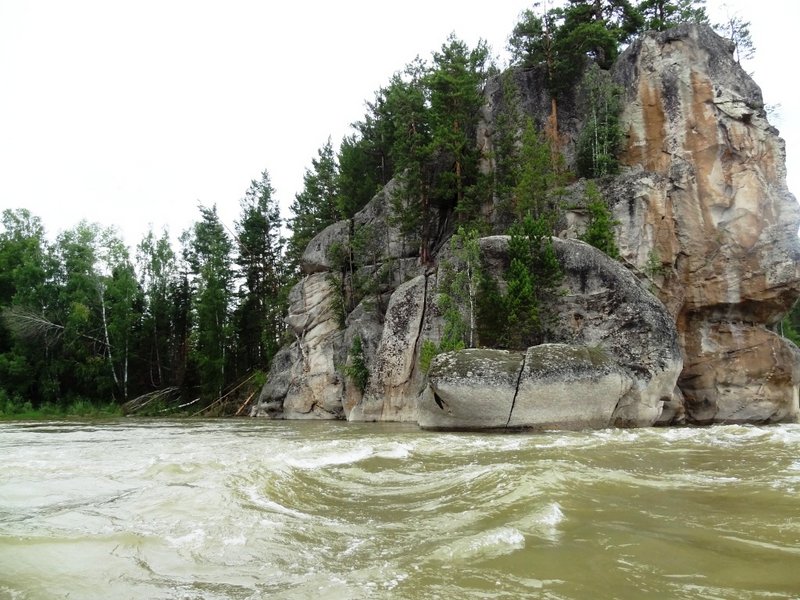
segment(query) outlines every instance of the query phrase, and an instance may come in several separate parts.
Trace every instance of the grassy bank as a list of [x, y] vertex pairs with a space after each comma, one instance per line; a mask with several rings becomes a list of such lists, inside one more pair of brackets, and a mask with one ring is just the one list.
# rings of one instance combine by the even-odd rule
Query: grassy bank
[[42, 420], [72, 418], [108, 418], [119, 417], [123, 414], [119, 404], [106, 404], [100, 405], [84, 400], [77, 400], [65, 405], [58, 405], [46, 404], [35, 408], [29, 401], [20, 401], [4, 397], [0, 392], [0, 421], [19, 420]]

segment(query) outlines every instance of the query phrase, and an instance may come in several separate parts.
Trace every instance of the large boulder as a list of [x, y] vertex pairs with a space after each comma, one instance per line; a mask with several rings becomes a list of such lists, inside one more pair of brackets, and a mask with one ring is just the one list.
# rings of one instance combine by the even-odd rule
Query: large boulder
[[421, 427], [432, 429], [480, 429], [503, 428], [508, 426], [520, 379], [520, 373], [523, 365], [524, 353], [489, 349], [467, 349], [462, 351], [440, 354], [432, 360], [428, 375], [429, 384], [419, 402], [418, 422]]
[[527, 349], [526, 353], [497, 350], [472, 349], [442, 354], [433, 359], [428, 379], [429, 385], [419, 404], [419, 423], [421, 427], [433, 429], [489, 429], [493, 428], [532, 429], [573, 429], [604, 428], [612, 425], [616, 408], [633, 386], [633, 377], [602, 349], [561, 344], [544, 344]]

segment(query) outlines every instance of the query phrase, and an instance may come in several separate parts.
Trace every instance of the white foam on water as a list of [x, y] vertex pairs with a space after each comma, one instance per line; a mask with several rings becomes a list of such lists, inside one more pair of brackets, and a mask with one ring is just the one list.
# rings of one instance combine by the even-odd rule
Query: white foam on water
[[371, 446], [365, 446], [365, 447], [342, 451], [337, 451], [319, 456], [312, 456], [300, 458], [295, 458], [291, 457], [286, 460], [286, 464], [292, 467], [303, 469], [315, 469], [323, 467], [349, 464], [361, 461], [375, 454]]
[[513, 527], [500, 527], [458, 540], [449, 544], [443, 548], [439, 558], [460, 561], [466, 561], [478, 559], [488, 559], [512, 553], [525, 547], [525, 537], [519, 530]]
[[390, 448], [376, 452], [376, 457], [391, 459], [404, 459], [410, 457], [410, 448], [407, 444], [393, 444]]
[[199, 528], [185, 535], [176, 537], [168, 536], [165, 538], [169, 543], [175, 547], [181, 548], [185, 547], [196, 548], [202, 544], [206, 537], [206, 532]]
[[530, 514], [522, 519], [518, 524], [525, 532], [550, 541], [556, 541], [560, 536], [559, 526], [566, 520], [566, 518], [558, 502], [552, 502], [541, 509]]
[[223, 539], [223, 545], [228, 546], [243, 546], [247, 544], [247, 539], [242, 533], [237, 536]]
[[565, 518], [560, 506], [557, 502], [554, 502], [549, 505], [541, 515], [540, 522], [549, 527], [554, 528], [560, 524]]
[[248, 499], [255, 505], [263, 509], [288, 516], [305, 520], [312, 518], [308, 514], [286, 507], [263, 496], [256, 486], [247, 486], [244, 490]]

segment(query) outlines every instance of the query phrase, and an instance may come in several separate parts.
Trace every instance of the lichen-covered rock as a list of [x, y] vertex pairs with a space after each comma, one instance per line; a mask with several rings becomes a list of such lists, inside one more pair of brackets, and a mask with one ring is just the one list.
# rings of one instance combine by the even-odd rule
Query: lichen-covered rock
[[527, 349], [517, 394], [507, 426], [541, 429], [593, 429], [609, 427], [613, 424], [617, 406], [631, 389], [633, 382], [632, 375], [601, 348], [560, 344], [545, 344]]
[[486, 349], [469, 349], [441, 354], [433, 359], [428, 377], [429, 384], [419, 402], [419, 423], [421, 427], [431, 429], [571, 429], [604, 428], [613, 424], [615, 408], [632, 387], [633, 380], [629, 372], [601, 349], [561, 344], [544, 344], [529, 348], [526, 353]]
[[432, 429], [486, 429], [507, 427], [515, 399], [524, 357], [524, 353], [487, 349], [467, 349], [461, 351], [444, 353], [433, 358], [428, 375], [428, 386], [419, 401], [418, 422], [421, 427]]
[[347, 419], [353, 421], [417, 421], [416, 397], [422, 390], [422, 376], [419, 372], [417, 359], [420, 330], [425, 311], [427, 282], [425, 276], [420, 275], [398, 287], [392, 295], [386, 313], [384, 327], [370, 374], [370, 379], [362, 400], [351, 408]]

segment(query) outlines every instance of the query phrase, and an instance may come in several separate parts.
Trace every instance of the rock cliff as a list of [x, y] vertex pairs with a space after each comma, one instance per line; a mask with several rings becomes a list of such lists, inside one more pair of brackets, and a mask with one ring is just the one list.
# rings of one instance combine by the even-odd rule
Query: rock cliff
[[[557, 255], [566, 273], [563, 298], [558, 307], [557, 345], [534, 347], [519, 353], [476, 349], [438, 356], [424, 374], [419, 358], [425, 341], [440, 342], [443, 324], [436, 300], [443, 279], [439, 268], [418, 265], [418, 244], [405, 238], [394, 224], [390, 199], [398, 184], [392, 182], [352, 219], [328, 227], [311, 242], [303, 258], [304, 278], [291, 293], [287, 322], [294, 341], [277, 355], [253, 415], [277, 418], [332, 418], [409, 421], [435, 428], [644, 426], [656, 423], [765, 422], [796, 420], [799, 412], [800, 351], [770, 330], [800, 295], [800, 209], [785, 185], [784, 144], [767, 120], [759, 88], [734, 60], [730, 44], [705, 27], [683, 26], [666, 32], [645, 34], [619, 57], [612, 74], [624, 91], [622, 172], [600, 186], [616, 216], [620, 263], [578, 241], [555, 240]], [[523, 109], [539, 124], [545, 123], [550, 106], [534, 71], [513, 71]], [[489, 84], [478, 141], [486, 156], [485, 167], [490, 170], [495, 117], [504, 100], [497, 80]], [[481, 239], [481, 253], [494, 278], [501, 277], [507, 261], [506, 237], [497, 236]], [[353, 338], [360, 337], [370, 380], [363, 391], [344, 375]], [[567, 98], [559, 110], [566, 157], [572, 158], [579, 122], [574, 100]], [[350, 244], [354, 235], [361, 235], [353, 272], [341, 272], [330, 250]], [[577, 201], [565, 219], [563, 237], [576, 237], [586, 217]], [[358, 282], [369, 282], [369, 293], [351, 293]], [[491, 206], [485, 207], [487, 220], [497, 219]], [[573, 364], [571, 369], [556, 368], [561, 361]], [[342, 308], [343, 296], [356, 304]]]
[[664, 33], [646, 35], [626, 50], [615, 65], [615, 75], [627, 94], [622, 120], [628, 139], [621, 159], [628, 168], [608, 187], [607, 194], [615, 200], [615, 215], [620, 223], [618, 238], [624, 259], [649, 274], [658, 294], [676, 321], [686, 364], [678, 382], [685, 399], [686, 417], [693, 422], [770, 422], [794, 418], [798, 414], [798, 349], [769, 330], [789, 310], [800, 293], [800, 250], [797, 234], [800, 223], [800, 209], [785, 184], [785, 149], [778, 133], [767, 121], [760, 89], [733, 59], [730, 44], [706, 28], [685, 26]]

